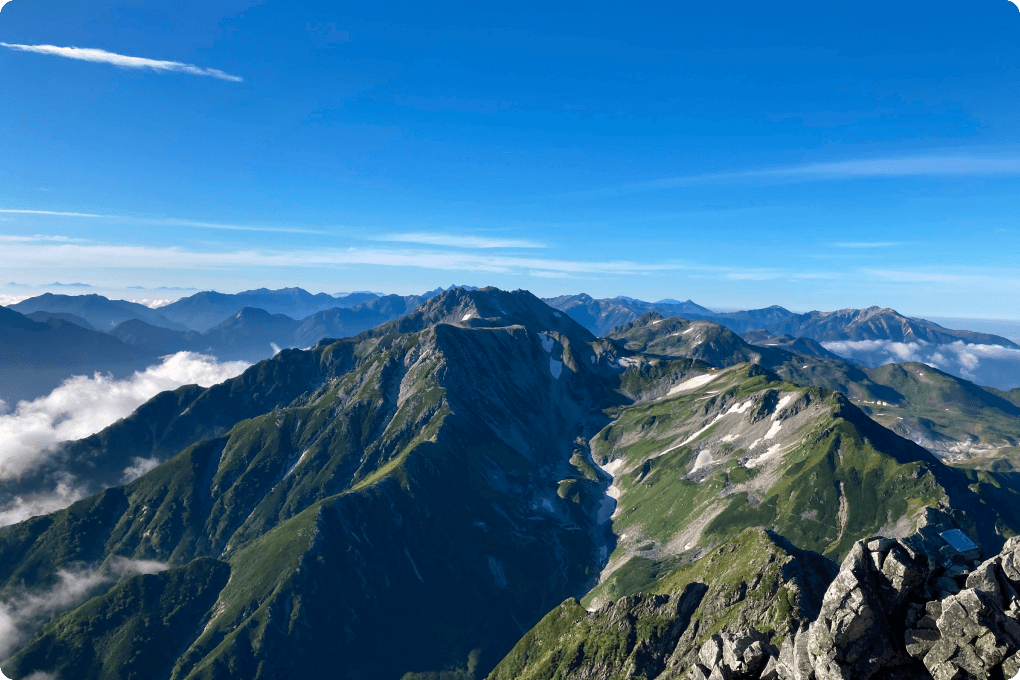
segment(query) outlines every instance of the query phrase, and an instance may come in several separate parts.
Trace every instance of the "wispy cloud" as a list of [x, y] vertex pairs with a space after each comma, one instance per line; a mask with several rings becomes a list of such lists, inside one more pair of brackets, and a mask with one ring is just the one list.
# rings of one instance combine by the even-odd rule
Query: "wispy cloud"
[[748, 181], [807, 182], [874, 177], [879, 178], [957, 176], [1020, 176], [1020, 158], [988, 158], [968, 156], [924, 156], [924, 157], [857, 160], [787, 166], [669, 177], [637, 182], [580, 193], [585, 194], [615, 194], [718, 183]]
[[472, 249], [507, 249], [522, 248], [526, 249], [539, 248], [545, 248], [544, 244], [534, 241], [522, 239], [506, 239], [469, 235], [460, 235], [441, 233], [418, 233], [391, 234], [377, 237], [374, 240], [387, 242], [412, 243]]
[[831, 272], [800, 271], [780, 268], [747, 268], [713, 265], [691, 260], [598, 260], [551, 258], [465, 249], [356, 247], [307, 249], [192, 250], [181, 248], [97, 243], [13, 242], [4, 247], [5, 266], [48, 271], [54, 274], [73, 263], [75, 272], [87, 268], [110, 270], [142, 270], [172, 272], [203, 270], [254, 270], [299, 268], [333, 270], [339, 267], [358, 266], [405, 268], [454, 272], [469, 272], [528, 276], [546, 278], [649, 275], [670, 272], [718, 276], [740, 281], [819, 279], [837, 277]]
[[845, 248], [866, 249], [871, 248], [886, 248], [901, 245], [899, 242], [843, 242], [834, 244], [836, 247]]
[[[155, 574], [165, 570], [167, 565], [159, 562], [115, 557], [109, 563], [93, 568], [57, 569], [56, 574], [57, 582], [52, 588], [45, 590], [29, 590], [23, 587], [9, 590], [0, 604], [0, 656], [6, 657], [35, 630], [54, 615], [80, 605], [100, 587], [107, 586], [121, 579], [141, 574]], [[35, 678], [39, 674], [32, 674], [29, 678]]]
[[946, 271], [937, 272], [918, 270], [889, 270], [868, 269], [862, 270], [863, 274], [883, 280], [898, 283], [970, 283], [988, 286], [995, 285], [999, 286], [1020, 287], [1020, 272], [1013, 270], [1002, 270], [991, 273], [974, 273]]
[[13, 50], [61, 57], [88, 62], [109, 64], [120, 68], [149, 70], [159, 72], [173, 72], [210, 77], [233, 82], [243, 82], [243, 77], [229, 74], [217, 69], [205, 68], [180, 62], [157, 60], [118, 54], [99, 49], [45, 45], [29, 45], [4, 43], [0, 42], [0, 46]]
[[37, 242], [81, 242], [85, 240], [59, 235], [45, 235], [39, 234], [27, 236], [17, 235], [6, 235], [0, 235], [0, 242], [22, 242], [26, 243]]
[[[318, 229], [295, 227], [283, 227], [268, 225], [241, 225], [209, 222], [169, 217], [152, 218], [67, 211], [58, 211], [26, 209], [0, 208], [0, 214], [32, 215], [62, 217], [111, 220], [128, 223], [161, 226], [174, 226], [235, 231], [324, 235], [329, 232]], [[29, 240], [30, 237], [5, 236], [8, 240], [19, 239]], [[65, 237], [49, 237], [55, 239]]]
[[363, 248], [322, 248], [318, 249], [199, 251], [173, 247], [167, 248], [137, 245], [57, 243], [28, 243], [12, 242], [4, 247], [5, 266], [54, 270], [67, 268], [71, 262], [76, 270], [89, 267], [119, 270], [134, 269], [165, 270], [291, 268], [295, 267], [328, 268], [359, 265], [394, 267], [412, 267], [430, 270], [523, 274], [530, 272], [557, 272], [567, 274], [631, 275], [670, 271], [718, 269], [696, 263], [680, 261], [641, 262], [630, 260], [594, 261], [529, 257], [462, 250]]

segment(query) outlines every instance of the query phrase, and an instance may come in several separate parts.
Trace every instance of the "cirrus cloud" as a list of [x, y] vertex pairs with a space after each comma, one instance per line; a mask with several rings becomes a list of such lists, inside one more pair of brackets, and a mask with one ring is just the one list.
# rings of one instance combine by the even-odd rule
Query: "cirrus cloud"
[[229, 74], [217, 69], [205, 68], [190, 64], [175, 61], [157, 60], [147, 58], [124, 55], [93, 48], [66, 47], [42, 44], [38, 45], [12, 44], [0, 42], [0, 45], [10, 50], [54, 56], [95, 63], [103, 63], [126, 69], [147, 70], [158, 72], [173, 72], [210, 77], [233, 82], [243, 82], [243, 77]]

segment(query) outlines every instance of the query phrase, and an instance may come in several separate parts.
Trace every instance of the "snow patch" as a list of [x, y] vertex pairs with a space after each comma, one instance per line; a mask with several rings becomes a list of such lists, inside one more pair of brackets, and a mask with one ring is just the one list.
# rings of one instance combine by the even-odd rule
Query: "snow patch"
[[563, 363], [554, 359], [550, 359], [550, 363], [549, 365], [551, 374], [554, 379], [559, 379], [561, 375], [563, 367]]
[[543, 332], [538, 332], [543, 348], [547, 353], [551, 353], [555, 343], [553, 339]]
[[762, 465], [781, 451], [783, 445], [777, 444], [771, 447], [763, 454], [754, 459], [748, 460], [745, 467], [754, 468], [760, 467]]
[[777, 404], [775, 411], [777, 413], [784, 408], [787, 404], [791, 402], [796, 395], [787, 395], [781, 398]]
[[694, 331], [695, 330], [693, 326], [683, 331], [682, 334], [685, 335]]
[[306, 457], [310, 449], [305, 449], [302, 453], [298, 460], [294, 463], [284, 476], [284, 480], [285, 479], [290, 476]]
[[697, 438], [720, 420], [727, 414], [722, 413], [718, 415], [710, 422], [701, 429], [693, 434], [684, 441], [680, 446], [686, 445]]
[[752, 405], [752, 401], [748, 401], [741, 404], [734, 404], [726, 413], [726, 415], [733, 414], [742, 414], [746, 412]]
[[705, 450], [699, 453], [695, 461], [692, 472], [712, 464], [712, 456], [710, 451]]
[[771, 439], [780, 432], [782, 425], [782, 421], [775, 421], [772, 425], [768, 432], [765, 434], [764, 439]]
[[720, 373], [707, 374], [691, 378], [675, 386], [669, 390], [668, 395], [671, 395], [690, 391], [707, 384], [719, 377]]
[[462, 322], [464, 322], [470, 320], [473, 316], [473, 314], [469, 312], [462, 317]]
[[[617, 500], [621, 495], [621, 490], [612, 483], [606, 491], [606, 494], [601, 501], [597, 516], [597, 521], [600, 525], [612, 519], [617, 506]], [[622, 457], [609, 462], [605, 465], [596, 464], [600, 469], [614, 479], [616, 472], [623, 466], [625, 461]]]
[[615, 476], [616, 471], [620, 469], [625, 462], [623, 458], [619, 458], [611, 461], [604, 465], [598, 465], [598, 467], [611, 476]]
[[622, 357], [618, 359], [618, 363], [623, 367], [628, 368], [635, 368], [641, 366], [641, 359], [634, 357]]
[[487, 556], [488, 565], [493, 576], [496, 586], [501, 589], [506, 589], [507, 585], [507, 581], [505, 573], [505, 569], [503, 563], [499, 560], [492, 556]]

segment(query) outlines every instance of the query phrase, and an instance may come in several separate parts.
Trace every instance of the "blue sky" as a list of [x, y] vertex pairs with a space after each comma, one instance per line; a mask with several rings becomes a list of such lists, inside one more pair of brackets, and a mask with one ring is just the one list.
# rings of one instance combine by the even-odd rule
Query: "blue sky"
[[1020, 10], [1008, 0], [943, 3], [507, 3], [334, 3], [233, 0], [202, 2], [11, 0], [0, 8], [0, 284], [0, 294], [34, 294], [54, 281], [90, 283], [97, 290], [159, 297], [158, 286], [224, 290], [297, 285], [316, 291], [371, 290], [406, 293], [457, 283], [529, 289], [537, 293], [687, 299], [720, 309], [780, 304], [799, 311], [879, 304], [917, 315], [1020, 319]]

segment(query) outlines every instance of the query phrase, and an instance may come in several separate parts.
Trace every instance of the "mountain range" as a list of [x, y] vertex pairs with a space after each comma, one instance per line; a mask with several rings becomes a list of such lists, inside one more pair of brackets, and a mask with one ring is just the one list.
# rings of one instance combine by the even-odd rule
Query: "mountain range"
[[919, 342], [946, 344], [958, 341], [975, 344], [987, 344], [1016, 349], [1020, 346], [1004, 337], [991, 334], [947, 329], [931, 321], [906, 317], [889, 308], [846, 309], [830, 312], [813, 311], [800, 314], [775, 306], [762, 309], [722, 313], [714, 312], [689, 301], [681, 303], [672, 300], [650, 303], [623, 297], [597, 300], [584, 294], [545, 299], [547, 303], [568, 315], [597, 335], [606, 335], [614, 328], [628, 323], [649, 312], [655, 312], [665, 317], [679, 317], [692, 320], [710, 320], [741, 334], [764, 330], [771, 334], [806, 338], [821, 342], [875, 340], [887, 340], [906, 343]]
[[[1020, 657], [1014, 558], [1020, 526], [1017, 475], [995, 438], [1016, 431], [1017, 395], [977, 386], [917, 364], [866, 370], [831, 356], [815, 343], [754, 335], [755, 345], [714, 321], [666, 318], [650, 309], [602, 337], [528, 292], [490, 289], [444, 291], [396, 318], [351, 337], [280, 352], [221, 385], [163, 393], [95, 436], [63, 446], [40, 475], [72, 471], [105, 488], [63, 510], [0, 529], [0, 600], [10, 624], [0, 640], [3, 672], [16, 680], [42, 672], [60, 677], [251, 678], [319, 676], [413, 680], [440, 678], [758, 678], [1003, 677]], [[893, 430], [900, 418], [948, 441], [992, 436], [980, 456], [929, 449]], [[141, 456], [160, 464], [126, 485], [119, 478]]]

